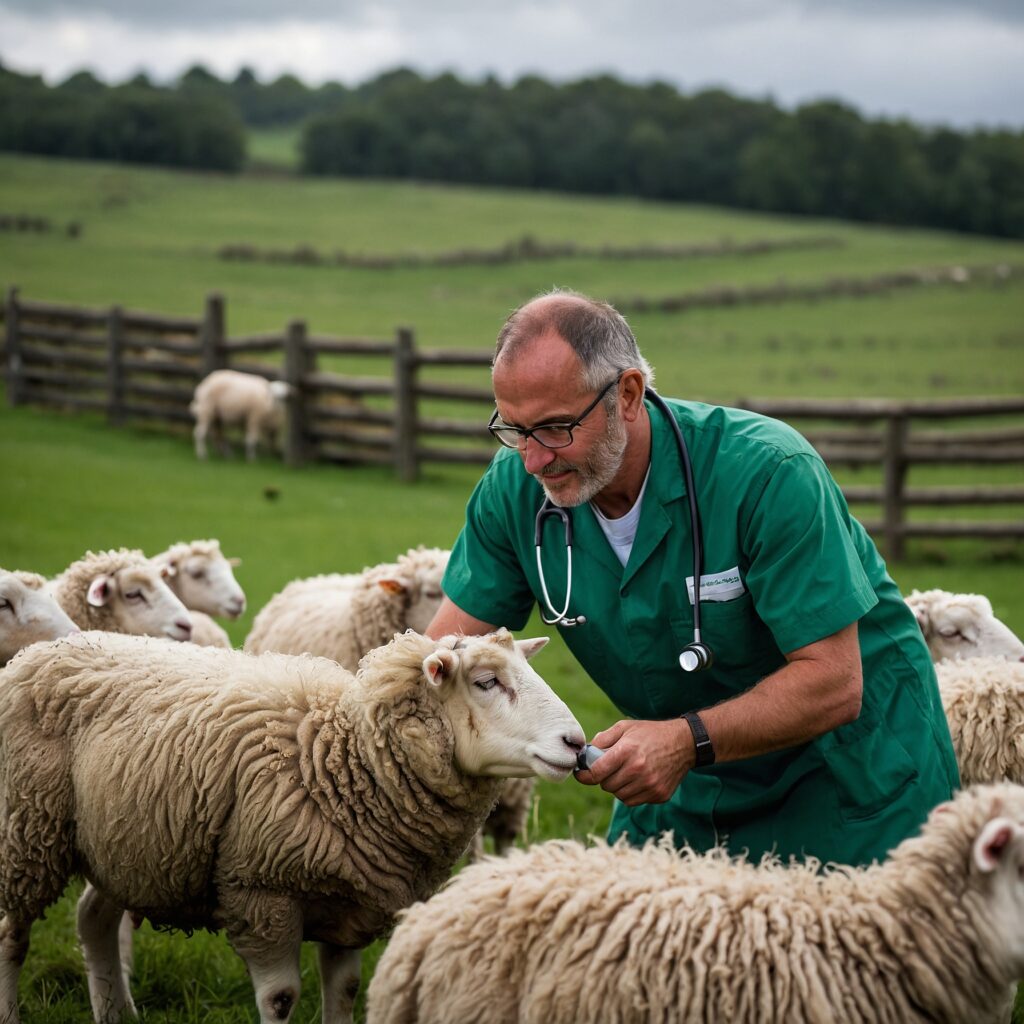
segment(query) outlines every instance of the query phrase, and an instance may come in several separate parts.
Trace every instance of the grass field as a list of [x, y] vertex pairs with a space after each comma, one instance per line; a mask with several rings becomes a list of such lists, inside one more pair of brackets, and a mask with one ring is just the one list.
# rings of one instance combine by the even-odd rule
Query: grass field
[[[1024, 261], [1024, 245], [976, 237], [872, 228], [653, 203], [402, 184], [186, 174], [0, 155], [0, 211], [47, 215], [56, 226], [79, 220], [82, 235], [0, 233], [0, 284], [20, 286], [24, 298], [193, 314], [212, 289], [226, 294], [230, 332], [269, 330], [302, 315], [317, 333], [389, 336], [397, 324], [412, 324], [423, 346], [487, 347], [509, 308], [556, 283], [600, 296], [669, 294], [723, 282], [818, 281], [837, 274], [870, 275], [906, 267]], [[314, 466], [292, 471], [273, 461], [195, 463], [188, 438], [141, 429], [112, 430], [101, 418], [67, 416], [0, 404], [0, 564], [53, 574], [89, 547], [138, 546], [152, 553], [179, 539], [216, 536], [228, 554], [239, 556], [250, 609], [228, 632], [240, 645], [256, 612], [288, 579], [328, 571], [355, 571], [418, 544], [451, 545], [477, 470], [431, 467], [417, 485], [399, 485], [386, 470]], [[977, 284], [893, 293], [885, 297], [635, 316], [630, 319], [665, 393], [728, 402], [743, 396], [930, 396], [1021, 393], [1024, 388], [1024, 288], [1019, 279], [999, 287]], [[529, 232], [540, 240], [619, 245], [835, 235], [846, 243], [838, 249], [679, 261], [564, 260], [493, 267], [378, 271], [223, 263], [214, 252], [228, 242], [386, 253], [496, 247]], [[139, 935], [135, 992], [146, 1021], [250, 1021], [254, 1010], [244, 970], [220, 936], [154, 934], [146, 927]], [[1021, 544], [912, 544], [907, 560], [889, 567], [903, 589], [935, 587], [986, 592], [1008, 625], [1024, 635]], [[72, 900], [68, 895], [36, 930], [21, 988], [26, 1021], [52, 1024], [86, 1020], [85, 986], [73, 935]], [[605, 795], [572, 782], [540, 784], [529, 839], [602, 832], [610, 810]], [[555, 639], [535, 662], [592, 734], [618, 716]], [[316, 1020], [319, 996], [308, 950], [297, 1022]], [[1022, 467], [1008, 467], [1000, 478], [1021, 482]], [[934, 470], [932, 475], [955, 483], [966, 474]], [[535, 617], [527, 634], [547, 633]]]

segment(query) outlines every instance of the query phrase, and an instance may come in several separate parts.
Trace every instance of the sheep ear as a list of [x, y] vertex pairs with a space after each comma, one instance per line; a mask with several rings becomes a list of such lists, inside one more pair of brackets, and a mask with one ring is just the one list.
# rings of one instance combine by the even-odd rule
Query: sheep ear
[[170, 579], [177, 575], [178, 571], [178, 567], [176, 561], [168, 561], [170, 562], [163, 563], [160, 568], [160, 574], [163, 579]]
[[927, 638], [930, 634], [930, 623], [929, 616], [926, 610], [923, 606], [918, 606], [913, 608], [913, 613], [919, 628], [923, 636]]
[[540, 638], [524, 639], [515, 641], [515, 646], [524, 657], [528, 660], [543, 648], [549, 641], [549, 637], [538, 637]]
[[438, 650], [427, 657], [423, 663], [423, 670], [428, 682], [435, 686], [441, 686], [446, 679], [450, 679], [454, 674], [457, 664], [457, 658], [451, 650]]
[[388, 593], [394, 595], [403, 595], [406, 591], [406, 586], [400, 579], [387, 578], [378, 581], [378, 585]]
[[1011, 843], [1022, 831], [1013, 821], [1004, 817], [998, 817], [987, 822], [974, 843], [973, 854], [975, 864], [982, 873], [993, 872], [998, 866], [1006, 850]]
[[232, 557], [227, 559], [228, 563], [232, 568], [236, 568], [241, 565], [242, 561], [239, 557]]
[[87, 591], [87, 603], [94, 607], [102, 607], [108, 602], [113, 588], [111, 584], [112, 578], [107, 575], [101, 575], [92, 580]]

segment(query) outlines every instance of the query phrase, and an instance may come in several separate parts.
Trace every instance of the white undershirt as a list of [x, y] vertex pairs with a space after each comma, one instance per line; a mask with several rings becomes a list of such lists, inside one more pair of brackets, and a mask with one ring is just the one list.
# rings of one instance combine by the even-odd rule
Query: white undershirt
[[642, 501], [650, 473], [650, 466], [634, 505], [621, 517], [613, 519], [606, 518], [592, 501], [590, 505], [601, 528], [613, 550], [624, 567], [627, 563], [636, 534], [641, 511]]

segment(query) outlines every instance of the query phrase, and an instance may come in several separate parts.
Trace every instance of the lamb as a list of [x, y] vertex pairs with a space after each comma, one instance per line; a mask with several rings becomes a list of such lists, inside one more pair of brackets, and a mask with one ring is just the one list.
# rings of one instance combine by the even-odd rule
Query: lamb
[[95, 553], [90, 551], [47, 584], [47, 588], [67, 615], [83, 629], [163, 637], [179, 640], [189, 640], [192, 632], [192, 621], [185, 607], [164, 582], [162, 571], [152, 565], [141, 551], [122, 548]]
[[458, 1021], [464, 1024], [575, 1024], [580, 1021], [625, 1022], [728, 1021], [738, 1024], [899, 1024], [1007, 1020], [1016, 982], [1024, 971], [1024, 787], [1007, 783], [964, 790], [932, 812], [919, 835], [903, 841], [884, 862], [863, 869], [766, 859], [755, 866], [720, 849], [704, 854], [673, 850], [671, 837], [640, 849], [555, 840], [467, 867], [433, 898], [404, 912], [375, 971], [368, 993], [368, 1024]]
[[223, 616], [234, 620], [241, 615], [246, 605], [245, 595], [234, 576], [233, 569], [240, 563], [237, 558], [228, 559], [222, 554], [218, 540], [195, 540], [176, 544], [152, 558], [152, 563], [163, 570], [168, 585], [189, 611], [192, 621], [191, 642], [211, 646], [232, 647], [226, 631], [214, 621], [210, 616]]
[[280, 381], [269, 381], [262, 376], [222, 368], [209, 373], [196, 387], [190, 409], [196, 421], [193, 435], [197, 458], [203, 459], [207, 457], [206, 439], [212, 430], [226, 455], [231, 451], [223, 435], [223, 427], [244, 426], [246, 455], [250, 461], [255, 460], [260, 442], [265, 439], [269, 447], [273, 448], [284, 420], [284, 404], [291, 390], [287, 383]]
[[389, 927], [396, 911], [430, 895], [443, 882], [493, 804], [501, 776], [538, 775], [558, 782], [571, 774], [585, 734], [568, 709], [526, 662], [547, 639], [514, 641], [506, 629], [483, 637], [431, 640], [410, 631], [364, 657], [355, 676], [328, 659], [267, 653], [259, 656], [155, 639], [90, 632], [29, 648], [0, 673], [0, 908], [0, 1020], [17, 1023], [17, 982], [32, 923], [58, 898], [72, 873], [81, 872], [93, 887], [79, 907], [79, 927], [95, 1020], [112, 1021], [135, 1011], [118, 962], [118, 929], [123, 907], [166, 926], [223, 928], [252, 977], [261, 1024], [289, 1021], [299, 993], [299, 950], [302, 939], [319, 941], [324, 1024], [349, 1020], [359, 976], [359, 950]]
[[933, 661], [937, 662], [945, 658], [959, 658], [990, 655], [1024, 661], [1024, 644], [1005, 624], [995, 617], [991, 604], [983, 595], [953, 593], [939, 589], [924, 591], [915, 590], [905, 600], [914, 613], [930, 651]]
[[1024, 784], [1024, 664], [998, 657], [977, 657], [939, 662], [936, 666], [940, 694], [950, 731], [963, 785], [1006, 780]]
[[35, 642], [56, 639], [76, 632], [78, 628], [56, 601], [45, 589], [46, 581], [44, 577], [33, 573], [0, 569], [0, 667], [6, 664], [19, 650]]
[[[394, 633], [409, 628], [422, 632], [429, 624], [442, 600], [441, 580], [450, 554], [447, 550], [419, 546], [398, 557], [397, 562], [375, 565], [358, 574], [329, 574], [292, 581], [257, 614], [243, 649], [254, 654], [270, 650], [293, 654], [308, 653], [333, 659], [353, 671], [364, 653], [386, 642]], [[504, 786], [493, 814], [488, 817], [482, 833], [492, 835], [498, 853], [507, 848], [523, 828], [531, 805], [534, 785], [532, 780], [519, 780]], [[475, 838], [470, 855], [477, 857], [483, 854], [483, 836]]]

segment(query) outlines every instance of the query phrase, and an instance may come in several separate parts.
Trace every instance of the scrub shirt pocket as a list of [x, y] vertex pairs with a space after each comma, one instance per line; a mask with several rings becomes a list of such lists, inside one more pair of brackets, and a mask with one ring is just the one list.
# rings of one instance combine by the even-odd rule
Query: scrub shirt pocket
[[906, 787], [918, 779], [917, 767], [898, 738], [880, 722], [845, 742], [838, 742], [824, 751], [824, 757], [832, 776], [838, 796], [840, 816], [845, 822], [854, 822], [868, 818], [882, 810], [895, 801]]
[[[778, 667], [782, 660], [771, 633], [758, 616], [750, 593], [746, 592], [729, 601], [711, 601], [702, 599], [700, 607], [701, 615], [702, 639], [712, 649], [715, 668], [738, 673], [734, 682], [741, 684], [736, 690], [746, 689], [759, 678]], [[681, 648], [693, 641], [693, 628], [692, 607], [688, 607], [684, 612], [672, 617], [673, 632]]]

